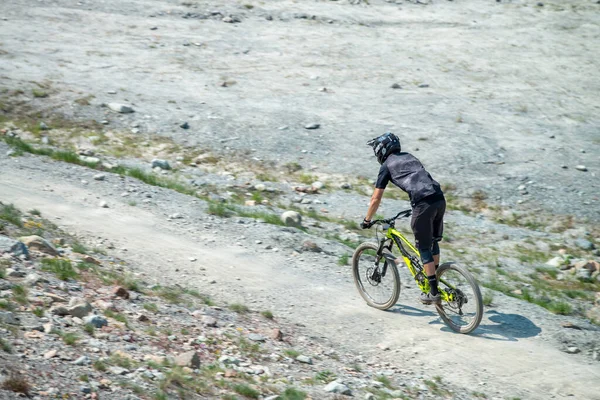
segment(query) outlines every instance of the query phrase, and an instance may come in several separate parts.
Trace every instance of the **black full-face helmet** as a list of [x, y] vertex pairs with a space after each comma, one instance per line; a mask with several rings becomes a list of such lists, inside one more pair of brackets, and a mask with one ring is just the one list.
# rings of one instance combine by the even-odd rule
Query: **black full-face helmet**
[[388, 132], [367, 142], [367, 146], [368, 145], [372, 147], [379, 163], [383, 164], [389, 155], [395, 152], [401, 151], [401, 147], [400, 142], [398, 137], [392, 133]]

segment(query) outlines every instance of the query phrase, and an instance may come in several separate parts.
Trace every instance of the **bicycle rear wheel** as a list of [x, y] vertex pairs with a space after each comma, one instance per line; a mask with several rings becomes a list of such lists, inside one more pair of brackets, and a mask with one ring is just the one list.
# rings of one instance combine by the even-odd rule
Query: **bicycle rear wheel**
[[355, 250], [352, 261], [354, 279], [357, 289], [365, 301], [371, 306], [378, 309], [386, 310], [396, 304], [400, 293], [400, 277], [395, 262], [382, 257], [376, 264], [376, 253], [378, 249], [378, 245], [371, 243], [363, 243]]
[[437, 312], [447, 325], [453, 330], [457, 332], [466, 334], [471, 332], [478, 327], [483, 315], [483, 303], [481, 293], [478, 285], [476, 281], [469, 271], [463, 266], [453, 263], [445, 263], [440, 266], [436, 272], [438, 283], [438, 288], [447, 294], [448, 298], [436, 305]]

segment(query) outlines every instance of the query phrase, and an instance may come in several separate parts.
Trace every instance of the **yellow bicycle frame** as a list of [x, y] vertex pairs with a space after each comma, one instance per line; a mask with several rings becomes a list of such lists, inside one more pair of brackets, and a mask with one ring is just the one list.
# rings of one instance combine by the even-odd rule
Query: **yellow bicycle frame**
[[[397, 230], [395, 228], [389, 227], [386, 233], [386, 238], [390, 239], [400, 248], [400, 242], [402, 242], [413, 252], [420, 258], [420, 252]], [[404, 255], [401, 250], [401, 255], [405, 263], [413, 278], [415, 278], [417, 274], [417, 270], [409, 258]], [[422, 284], [419, 280], [415, 280], [420, 288], [424, 293], [428, 293], [430, 290], [429, 280], [424, 279]], [[442, 300], [448, 301], [452, 300], [450, 295], [444, 290], [440, 290], [440, 295]], [[452, 287], [445, 282], [444, 283], [450, 287]]]

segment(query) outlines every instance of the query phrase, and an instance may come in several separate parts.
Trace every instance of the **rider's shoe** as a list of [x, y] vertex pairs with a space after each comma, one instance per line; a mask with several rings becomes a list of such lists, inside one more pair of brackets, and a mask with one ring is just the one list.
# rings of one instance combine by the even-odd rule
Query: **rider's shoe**
[[439, 304], [441, 300], [441, 298], [439, 294], [435, 295], [433, 295], [430, 293], [421, 293], [420, 298], [420, 300], [423, 304], [428, 305], [434, 304]]

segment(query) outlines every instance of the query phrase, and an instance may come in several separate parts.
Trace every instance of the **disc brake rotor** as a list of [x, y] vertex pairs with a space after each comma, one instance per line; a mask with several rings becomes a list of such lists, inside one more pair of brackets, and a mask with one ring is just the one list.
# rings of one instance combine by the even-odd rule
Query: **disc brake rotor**
[[378, 266], [375, 266], [367, 268], [366, 273], [366, 278], [369, 283], [373, 286], [377, 286], [381, 281], [381, 276], [379, 272], [379, 268]]

